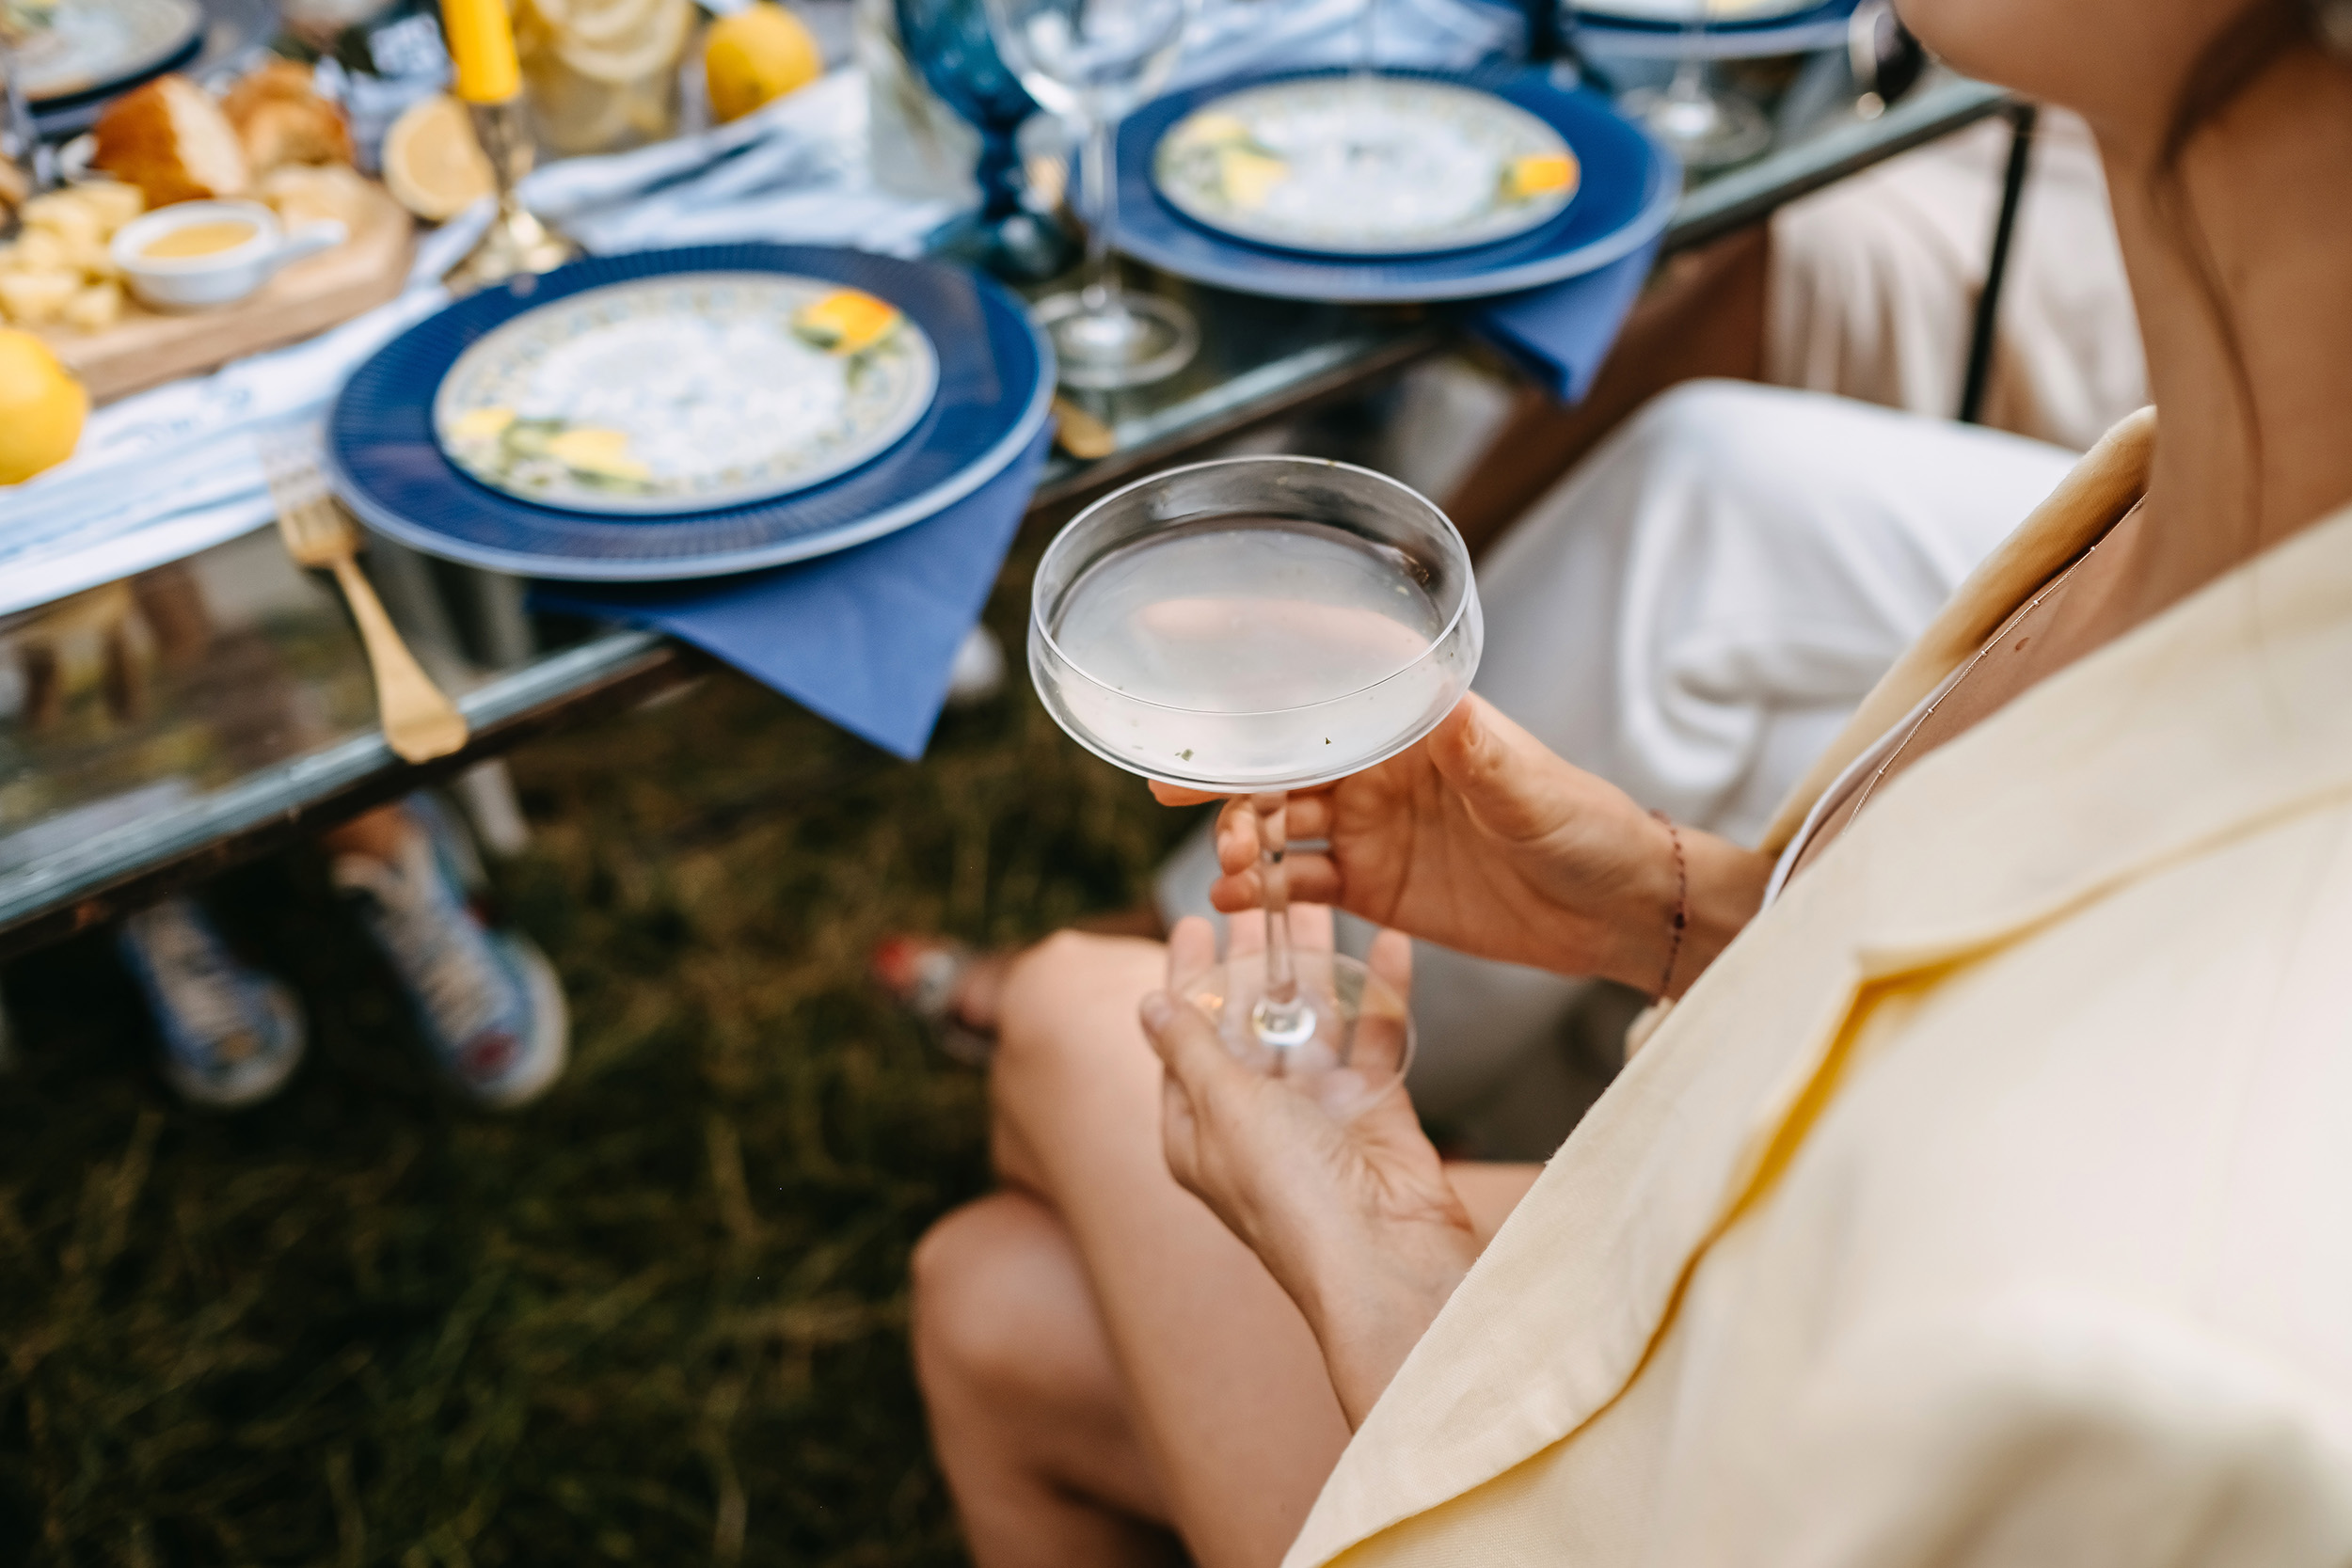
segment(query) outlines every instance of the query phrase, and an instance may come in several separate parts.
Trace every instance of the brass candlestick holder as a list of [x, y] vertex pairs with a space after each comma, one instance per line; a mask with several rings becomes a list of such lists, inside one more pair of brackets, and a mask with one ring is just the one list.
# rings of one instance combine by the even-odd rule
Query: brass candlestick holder
[[527, 210], [516, 192], [520, 182], [534, 166], [536, 148], [525, 119], [520, 95], [498, 103], [469, 104], [477, 135], [493, 171], [498, 207], [489, 228], [473, 248], [445, 276], [444, 281], [453, 293], [468, 293], [523, 273], [542, 274], [579, 257], [580, 245]]

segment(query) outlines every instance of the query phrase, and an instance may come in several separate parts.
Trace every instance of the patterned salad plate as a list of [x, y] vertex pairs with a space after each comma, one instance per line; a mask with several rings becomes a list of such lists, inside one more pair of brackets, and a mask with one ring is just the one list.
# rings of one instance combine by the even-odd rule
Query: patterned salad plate
[[1314, 253], [1349, 256], [1403, 256], [1461, 249], [1509, 238], [1549, 223], [1575, 197], [1581, 168], [1564, 135], [1541, 118], [1489, 92], [1448, 81], [1395, 75], [1348, 75], [1295, 79], [1256, 86], [1215, 99], [1176, 121], [1158, 142], [1152, 174], [1161, 196], [1192, 221], [1246, 241]]
[[[1050, 352], [1017, 296], [968, 269], [832, 247], [741, 244], [650, 251], [579, 261], [541, 277], [515, 278], [462, 298], [405, 330], [357, 369], [336, 399], [324, 431], [327, 472], [336, 491], [373, 530], [428, 553], [506, 574], [575, 581], [635, 582], [715, 577], [827, 555], [927, 519], [985, 484], [1033, 443], [1047, 420], [1056, 375]], [[901, 435], [847, 468], [830, 453], [831, 478], [794, 477], [798, 489], [688, 512], [612, 514], [547, 503], [518, 481], [532, 455], [507, 460], [510, 486], [488, 483], [453, 460], [437, 429], [436, 407], [467, 356], [515, 324], [598, 310], [597, 297], [648, 289], [711, 289], [714, 276], [749, 293], [752, 282], [775, 281], [782, 298], [818, 284], [828, 296], [851, 293], [896, 309], [909, 342], [924, 342], [936, 360], [935, 385]], [[617, 421], [564, 449], [593, 473], [619, 452], [653, 469], [650, 451], [613, 442]], [[872, 310], [836, 308], [819, 317], [835, 325], [872, 324]], [[478, 419], [475, 429], [521, 423], [520, 403], [475, 405], [515, 409], [514, 420]], [[551, 451], [562, 431], [541, 433]]]
[[195, 0], [55, 0], [50, 5], [17, 2], [8, 8], [28, 23], [17, 54], [22, 87], [30, 103], [38, 104], [106, 89], [150, 73], [193, 47], [202, 31], [205, 16]]
[[578, 293], [509, 321], [465, 350], [441, 381], [433, 408], [436, 438], [453, 464], [491, 488], [542, 504], [605, 515], [675, 515], [773, 498], [815, 485], [866, 463], [901, 439], [930, 406], [938, 383], [937, 357], [928, 336], [890, 304], [824, 279], [755, 273], [695, 273], [620, 283]]

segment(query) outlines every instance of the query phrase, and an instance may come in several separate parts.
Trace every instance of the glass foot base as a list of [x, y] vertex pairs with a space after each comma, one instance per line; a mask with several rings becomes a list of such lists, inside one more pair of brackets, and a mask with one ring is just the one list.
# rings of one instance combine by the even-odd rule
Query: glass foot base
[[1409, 1066], [1415, 1040], [1405, 1000], [1356, 958], [1324, 952], [1301, 952], [1294, 958], [1300, 996], [1311, 1010], [1314, 1028], [1298, 1044], [1274, 1045], [1263, 1038], [1258, 1024], [1265, 980], [1263, 954], [1246, 956], [1178, 984], [1176, 991], [1208, 1016], [1235, 1059], [1268, 1076], [1281, 1079], [1318, 1102], [1335, 1118], [1349, 1119], [1397, 1087]]
[[1032, 312], [1054, 344], [1062, 385], [1087, 389], [1108, 389], [1138, 386], [1163, 379], [1189, 363], [1199, 346], [1199, 331], [1189, 312], [1172, 302], [1152, 295], [1117, 293], [1091, 306], [1084, 293], [1057, 294], [1037, 304]]
[[1765, 150], [1772, 138], [1771, 125], [1761, 111], [1744, 99], [1720, 92], [1669, 89], [1637, 89], [1621, 99], [1620, 107], [1645, 123], [1675, 150], [1687, 167], [1703, 171], [1742, 162]]

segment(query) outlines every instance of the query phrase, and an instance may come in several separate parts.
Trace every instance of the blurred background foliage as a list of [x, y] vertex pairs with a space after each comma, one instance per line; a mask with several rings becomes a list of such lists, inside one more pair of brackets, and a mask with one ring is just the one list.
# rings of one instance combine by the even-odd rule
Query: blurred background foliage
[[[471, 1114], [435, 1092], [398, 994], [334, 897], [316, 852], [294, 852], [220, 878], [206, 895], [239, 945], [294, 982], [312, 1010], [312, 1057], [278, 1101], [229, 1117], [182, 1108], [159, 1083], [137, 995], [103, 932], [18, 961], [4, 978], [18, 1027], [13, 1066], [0, 1076], [0, 1562], [81, 1564], [933, 1564], [962, 1560], [946, 1497], [930, 1459], [906, 1354], [905, 1257], [928, 1222], [986, 1182], [981, 1081], [942, 1061], [866, 980], [866, 954], [890, 929], [944, 929], [974, 942], [1014, 943], [1145, 896], [1150, 868], [1189, 822], [1059, 736], [1016, 673], [1005, 696], [946, 721], [925, 763], [901, 765], [736, 676], [716, 673], [676, 698], [528, 747], [511, 760], [536, 843], [495, 878], [503, 912], [544, 942], [564, 974], [576, 1021], [572, 1071], [546, 1102], [510, 1119]], [[990, 618], [1017, 650], [1024, 574], [1001, 586]]]

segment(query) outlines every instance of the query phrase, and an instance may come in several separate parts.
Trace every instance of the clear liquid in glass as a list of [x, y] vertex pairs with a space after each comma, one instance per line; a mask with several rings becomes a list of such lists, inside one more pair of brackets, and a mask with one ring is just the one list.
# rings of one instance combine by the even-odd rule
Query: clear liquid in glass
[[1069, 587], [1052, 630], [1055, 642], [1080, 678], [1053, 678], [1050, 695], [1112, 759], [1154, 776], [1203, 781], [1237, 790], [1344, 775], [1390, 754], [1420, 729], [1429, 706], [1456, 700], [1462, 682], [1451, 660], [1429, 657], [1446, 629], [1446, 618], [1405, 554], [1325, 523], [1231, 517], [1160, 532], [1105, 554]]

